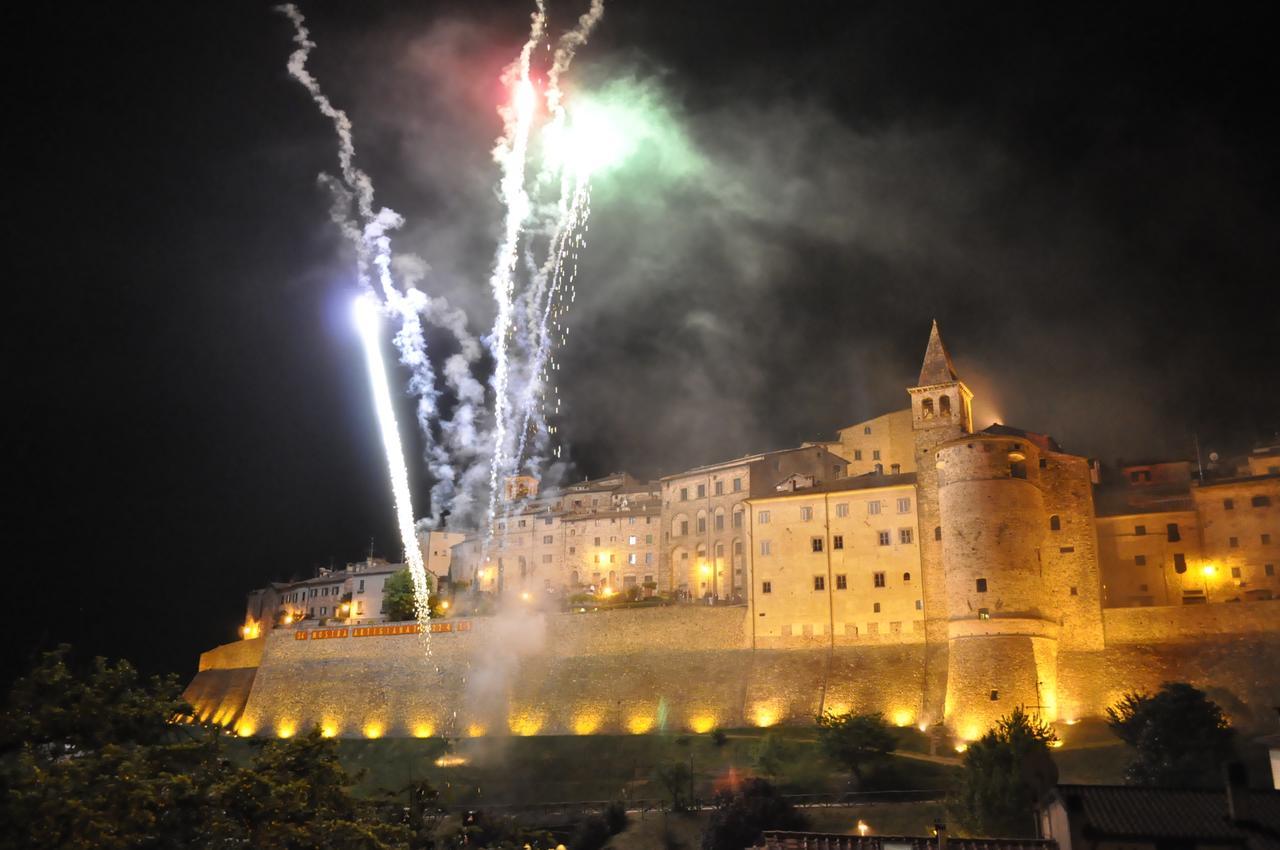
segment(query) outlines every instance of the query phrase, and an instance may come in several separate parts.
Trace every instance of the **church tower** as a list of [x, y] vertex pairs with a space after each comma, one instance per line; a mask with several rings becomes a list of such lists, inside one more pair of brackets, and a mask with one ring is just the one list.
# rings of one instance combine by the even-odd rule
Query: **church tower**
[[911, 399], [912, 427], [917, 475], [917, 505], [928, 662], [924, 714], [929, 722], [941, 722], [944, 707], [947, 663], [946, 657], [948, 610], [942, 556], [942, 537], [935, 452], [941, 444], [972, 432], [972, 392], [959, 377], [934, 320], [917, 384], [907, 389]]

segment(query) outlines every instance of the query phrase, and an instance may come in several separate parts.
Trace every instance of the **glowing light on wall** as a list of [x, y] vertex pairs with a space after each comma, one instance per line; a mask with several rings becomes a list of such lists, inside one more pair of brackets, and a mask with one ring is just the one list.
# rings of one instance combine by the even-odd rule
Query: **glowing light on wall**
[[445, 768], [465, 765], [468, 763], [468, 759], [462, 756], [453, 754], [448, 754], [437, 758], [434, 763], [437, 767], [441, 767]]
[[472, 723], [467, 728], [467, 735], [470, 737], [479, 737], [485, 735], [486, 728], [484, 725], [477, 723]]
[[695, 733], [702, 734], [711, 731], [716, 726], [716, 716], [709, 714], [694, 715], [690, 719], [690, 727]]
[[575, 733], [581, 735], [587, 735], [592, 734], [600, 728], [601, 724], [601, 719], [600, 715], [592, 713], [584, 713], [574, 717], [572, 721], [572, 727]]
[[652, 717], [644, 715], [635, 715], [628, 719], [627, 724], [627, 730], [633, 734], [644, 734], [650, 731], [654, 725], [654, 721]]
[[753, 722], [757, 727], [766, 728], [775, 725], [778, 721], [778, 712], [773, 706], [765, 705], [757, 706], [753, 713]]
[[968, 745], [964, 743], [957, 743], [954, 748], [955, 752], [959, 753], [963, 753], [967, 751]]
[[362, 730], [365, 737], [372, 739], [380, 738], [384, 734], [385, 728], [382, 723], [375, 721], [371, 721], [366, 723]]
[[521, 736], [529, 736], [536, 735], [543, 725], [544, 719], [541, 715], [529, 713], [525, 713], [511, 718], [508, 724], [512, 733]]
[[906, 727], [912, 724], [914, 717], [913, 711], [905, 710], [898, 710], [893, 713], [892, 718], [892, 722], [898, 727]]
[[291, 721], [284, 721], [278, 725], [276, 732], [278, 738], [285, 739], [292, 737], [296, 732], [296, 725]]
[[321, 727], [321, 735], [325, 738], [331, 738], [336, 736], [338, 731], [338, 727], [336, 723], [331, 721], [325, 721]]
[[251, 737], [255, 733], [256, 729], [252, 723], [246, 722], [242, 722], [236, 726], [235, 732], [238, 736], [245, 737]]
[[412, 730], [412, 734], [417, 738], [429, 738], [435, 733], [434, 725], [428, 722], [423, 722], [415, 725]]

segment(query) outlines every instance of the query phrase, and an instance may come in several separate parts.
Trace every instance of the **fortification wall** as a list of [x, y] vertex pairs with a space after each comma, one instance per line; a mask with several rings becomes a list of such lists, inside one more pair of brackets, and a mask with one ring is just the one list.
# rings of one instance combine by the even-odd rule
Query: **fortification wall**
[[1103, 616], [1106, 643], [1108, 647], [1119, 644], [1146, 643], [1198, 643], [1209, 637], [1236, 634], [1256, 634], [1280, 631], [1280, 599], [1264, 601], [1154, 607], [1104, 609]]
[[[204, 718], [235, 725], [243, 734], [288, 735], [318, 724], [331, 734], [349, 736], [638, 733], [786, 723], [807, 724], [823, 711], [880, 711], [899, 725], [940, 721], [924, 703], [926, 693], [949, 684], [989, 698], [989, 689], [1000, 690], [999, 708], [1006, 709], [1005, 689], [1022, 689], [1021, 682], [993, 682], [981, 673], [990, 667], [951, 659], [951, 682], [947, 682], [948, 650], [944, 643], [751, 651], [745, 642], [743, 608], [685, 608], [464, 621], [446, 621], [452, 631], [430, 637], [429, 655], [421, 637], [371, 628], [357, 638], [349, 629], [320, 630], [335, 636], [298, 638], [293, 630], [275, 630], [266, 638], [229, 644], [206, 653], [186, 695]], [[1240, 720], [1280, 701], [1280, 632], [1264, 628], [1280, 614], [1280, 601], [1157, 609], [1126, 609], [1106, 612], [1109, 630], [1119, 637], [1102, 651], [1059, 650], [1056, 694], [1044, 694], [1045, 706], [1056, 696], [1060, 721], [1100, 715], [1127, 690], [1153, 690], [1165, 681], [1189, 681], [1208, 690]], [[1033, 648], [1015, 653], [1037, 667], [1052, 664]], [[973, 733], [957, 714], [948, 722], [961, 737]], [[981, 651], [982, 637], [957, 640]], [[259, 667], [235, 666], [261, 658]]]

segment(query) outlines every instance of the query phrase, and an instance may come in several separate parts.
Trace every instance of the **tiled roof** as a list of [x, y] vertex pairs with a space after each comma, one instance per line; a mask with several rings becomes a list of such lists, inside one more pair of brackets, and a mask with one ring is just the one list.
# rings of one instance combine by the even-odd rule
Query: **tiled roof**
[[905, 473], [894, 475], [869, 473], [860, 475], [840, 478], [792, 491], [783, 491], [752, 498], [746, 501], [758, 502], [770, 499], [825, 493], [840, 492], [908, 485], [914, 485], [917, 481], [917, 473]]
[[[909, 850], [937, 850], [937, 839], [933, 837], [908, 836], [852, 835], [806, 832], [766, 831], [763, 835], [763, 843], [756, 846], [765, 850]], [[946, 843], [947, 850], [1056, 850], [1057, 843], [1051, 840], [1029, 839], [981, 839], [948, 837]]]
[[1075, 818], [1083, 813], [1086, 835], [1114, 838], [1156, 838], [1210, 840], [1249, 844], [1254, 847], [1280, 847], [1280, 791], [1236, 790], [1236, 817], [1230, 817], [1225, 791], [1116, 786], [1061, 785], [1055, 791]]

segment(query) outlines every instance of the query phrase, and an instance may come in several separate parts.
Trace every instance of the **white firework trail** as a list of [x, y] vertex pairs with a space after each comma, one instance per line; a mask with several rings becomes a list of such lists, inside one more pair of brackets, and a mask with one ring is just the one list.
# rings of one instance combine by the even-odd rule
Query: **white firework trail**
[[500, 484], [510, 471], [510, 456], [508, 422], [510, 367], [508, 349], [513, 317], [514, 275], [521, 233], [530, 211], [530, 201], [525, 185], [525, 170], [529, 136], [537, 106], [537, 94], [530, 76], [531, 54], [542, 38], [545, 25], [545, 8], [542, 0], [538, 0], [536, 12], [532, 15], [530, 33], [516, 61], [509, 66], [504, 76], [512, 92], [512, 103], [500, 109], [504, 122], [504, 133], [492, 152], [501, 169], [500, 194], [506, 209], [503, 234], [490, 283], [498, 307], [491, 339], [491, 346], [495, 360], [493, 380], [494, 398], [492, 454], [490, 463], [489, 504], [486, 543], [495, 519]]
[[[420, 315], [431, 300], [414, 287], [402, 293], [393, 279], [390, 233], [403, 226], [403, 218], [391, 208], [374, 209], [372, 180], [354, 164], [355, 153], [351, 121], [344, 111], [334, 107], [306, 66], [314, 46], [300, 10], [293, 3], [275, 7], [293, 23], [296, 48], [288, 59], [288, 72], [307, 90], [320, 112], [332, 120], [338, 141], [340, 179], [322, 174], [320, 180], [332, 192], [331, 218], [355, 249], [358, 281], [367, 294], [356, 303], [357, 322], [364, 343], [391, 478], [401, 542], [414, 584], [416, 611], [424, 636], [429, 635], [429, 583], [415, 530], [406, 466], [377, 339], [379, 305], [375, 303], [373, 273], [385, 304], [399, 316], [402, 324], [394, 339], [401, 361], [411, 372], [410, 388], [418, 400], [418, 418], [427, 439], [428, 462], [435, 468], [448, 458], [432, 443], [429, 424], [435, 415], [438, 399], [433, 368], [427, 355]], [[349, 211], [354, 204], [361, 223], [353, 221]]]

